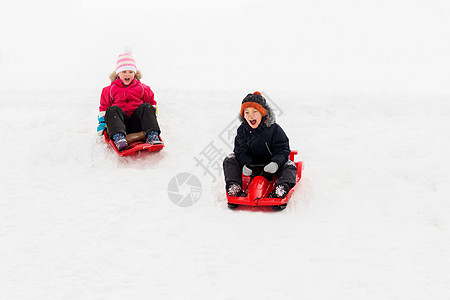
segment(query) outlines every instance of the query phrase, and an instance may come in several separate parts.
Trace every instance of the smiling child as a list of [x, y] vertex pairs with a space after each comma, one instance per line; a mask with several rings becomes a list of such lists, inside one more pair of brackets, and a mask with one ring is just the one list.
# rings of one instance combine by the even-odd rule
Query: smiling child
[[234, 152], [229, 155], [224, 159], [223, 166], [227, 191], [228, 195], [241, 197], [246, 195], [242, 189], [242, 175], [251, 176], [254, 172], [249, 165], [258, 164], [264, 165], [264, 173], [273, 174], [278, 176], [275, 189], [268, 197], [284, 198], [292, 187], [295, 185], [297, 170], [295, 165], [289, 158], [290, 151], [289, 140], [282, 128], [275, 121], [275, 117], [272, 110], [262, 95], [258, 91], [252, 94], [248, 94], [242, 102], [240, 115], [242, 124], [238, 127], [234, 145]]
[[102, 90], [98, 118], [99, 123], [97, 129], [98, 134], [102, 135], [106, 127], [107, 133], [114, 142], [119, 152], [124, 150], [129, 146], [125, 138], [128, 133], [133, 133], [143, 131], [146, 136], [146, 142], [150, 144], [163, 144], [159, 138], [160, 130], [156, 116], [156, 107], [157, 103], [154, 99], [154, 94], [150, 87], [140, 82], [141, 74], [137, 69], [135, 60], [130, 53], [123, 53], [118, 56], [116, 64], [116, 70], [110, 75], [111, 84]]

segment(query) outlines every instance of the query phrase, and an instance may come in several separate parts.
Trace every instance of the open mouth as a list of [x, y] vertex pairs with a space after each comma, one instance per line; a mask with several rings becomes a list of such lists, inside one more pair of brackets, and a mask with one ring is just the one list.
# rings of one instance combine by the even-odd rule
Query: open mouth
[[256, 122], [258, 121], [254, 120], [249, 120], [250, 124], [252, 125], [256, 125]]

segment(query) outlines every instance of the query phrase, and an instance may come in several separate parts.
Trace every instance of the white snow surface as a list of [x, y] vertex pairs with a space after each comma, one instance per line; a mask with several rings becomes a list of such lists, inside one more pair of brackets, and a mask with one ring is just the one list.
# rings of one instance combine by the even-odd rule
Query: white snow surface
[[[450, 3], [438, 0], [346, 1], [191, 1], [185, 2], [80, 0], [64, 1], [42, 1], [5, 2], [0, 13], [0, 120], [3, 145], [0, 158], [0, 299], [436, 299], [450, 299], [450, 171], [450, 71]], [[232, 150], [222, 139], [224, 131], [236, 124], [242, 98], [255, 90], [261, 90], [279, 108], [278, 121], [289, 137], [291, 148], [300, 150], [297, 158], [305, 162], [304, 175], [287, 208], [279, 213], [264, 209], [227, 209], [223, 178], [218, 160], [207, 168], [216, 180], [196, 162], [212, 144], [224, 156]], [[119, 157], [96, 133], [99, 98], [121, 48], [132, 46], [144, 82], [152, 87], [159, 105], [159, 121], [166, 147], [159, 153], [139, 153], [130, 157]], [[180, 207], [169, 201], [169, 181], [182, 172], [192, 173], [201, 180], [201, 198], [190, 207]]]

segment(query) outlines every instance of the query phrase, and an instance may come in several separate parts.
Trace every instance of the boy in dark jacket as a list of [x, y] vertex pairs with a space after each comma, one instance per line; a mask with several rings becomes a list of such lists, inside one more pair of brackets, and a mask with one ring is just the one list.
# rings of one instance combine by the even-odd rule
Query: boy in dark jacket
[[251, 176], [254, 171], [249, 166], [249, 164], [263, 164], [265, 173], [277, 175], [278, 177], [274, 191], [268, 197], [284, 198], [292, 187], [295, 185], [297, 170], [295, 164], [289, 160], [290, 149], [289, 144], [289, 140], [281, 127], [275, 122], [275, 118], [271, 109], [263, 96], [258, 92], [246, 96], [242, 102], [240, 115], [242, 123], [237, 130], [237, 135], [235, 139], [234, 152], [227, 156], [224, 160], [223, 164], [226, 186], [226, 190], [229, 196], [246, 196], [242, 189], [242, 175]]

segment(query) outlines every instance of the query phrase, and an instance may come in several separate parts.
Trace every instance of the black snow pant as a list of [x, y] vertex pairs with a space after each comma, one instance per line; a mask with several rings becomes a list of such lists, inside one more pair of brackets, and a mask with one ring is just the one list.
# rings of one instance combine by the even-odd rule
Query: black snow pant
[[123, 133], [124, 135], [138, 132], [143, 131], [146, 137], [149, 132], [154, 131], [160, 134], [160, 129], [157, 121], [155, 108], [149, 103], [144, 103], [139, 106], [133, 113], [129, 118], [122, 109], [118, 106], [112, 106], [107, 109], [105, 115], [105, 121], [107, 125], [107, 131], [110, 138], [117, 133]]
[[[223, 161], [223, 166], [225, 181], [228, 185], [229, 182], [238, 182], [242, 187], [242, 168], [239, 162], [236, 158], [234, 153], [230, 153]], [[289, 159], [284, 165], [280, 167], [274, 175], [278, 177], [276, 184], [281, 184], [285, 183], [289, 185], [289, 188], [292, 188], [296, 183], [296, 178], [297, 170], [296, 166], [294, 162]]]

